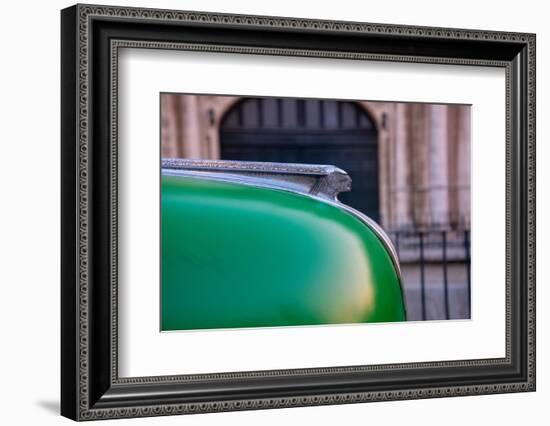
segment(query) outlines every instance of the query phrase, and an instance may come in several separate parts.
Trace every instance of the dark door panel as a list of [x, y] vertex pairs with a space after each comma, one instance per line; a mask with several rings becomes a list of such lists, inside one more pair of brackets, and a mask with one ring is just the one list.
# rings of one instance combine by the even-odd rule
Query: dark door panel
[[245, 98], [234, 106], [225, 116], [220, 130], [221, 152], [221, 159], [250, 161], [288, 162], [318, 164], [332, 164], [347, 171], [352, 179], [352, 192], [339, 194], [340, 200], [362, 212], [378, 222], [379, 218], [378, 157], [377, 132], [369, 116], [357, 103], [346, 101], [318, 100], [309, 99], [303, 100], [263, 98]]

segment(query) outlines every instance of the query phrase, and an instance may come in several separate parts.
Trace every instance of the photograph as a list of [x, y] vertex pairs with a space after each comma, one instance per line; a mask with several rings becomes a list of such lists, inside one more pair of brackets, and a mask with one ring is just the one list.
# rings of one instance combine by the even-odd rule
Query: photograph
[[409, 321], [470, 319], [470, 129], [471, 105], [391, 102], [365, 100], [235, 96], [202, 94], [160, 93], [161, 210], [161, 331], [263, 327], [302, 326]]

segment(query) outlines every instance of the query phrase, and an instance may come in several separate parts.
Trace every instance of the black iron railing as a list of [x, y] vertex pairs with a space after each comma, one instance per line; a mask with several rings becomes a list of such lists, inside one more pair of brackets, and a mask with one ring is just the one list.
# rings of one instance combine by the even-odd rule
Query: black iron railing
[[428, 230], [404, 230], [387, 232], [393, 241], [401, 264], [403, 276], [403, 284], [409, 320], [462, 319], [470, 318], [471, 312], [470, 232], [468, 229], [454, 230], [433, 228]]

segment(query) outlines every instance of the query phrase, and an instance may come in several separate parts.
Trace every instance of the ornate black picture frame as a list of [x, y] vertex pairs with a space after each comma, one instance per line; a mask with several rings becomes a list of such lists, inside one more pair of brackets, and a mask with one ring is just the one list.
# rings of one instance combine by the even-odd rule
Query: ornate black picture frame
[[[62, 86], [61, 156], [62, 164], [62, 196], [61, 371], [61, 414], [75, 420], [85, 420], [346, 403], [499, 393], [535, 390], [535, 35], [517, 33], [314, 20], [85, 5], [76, 5], [61, 12]], [[506, 73], [506, 240], [506, 354], [505, 358], [367, 366], [329, 366], [325, 368], [177, 376], [118, 378], [117, 353], [117, 127], [117, 52], [122, 47], [157, 49], [182, 49], [236, 53], [464, 65], [480, 65], [504, 68]]]

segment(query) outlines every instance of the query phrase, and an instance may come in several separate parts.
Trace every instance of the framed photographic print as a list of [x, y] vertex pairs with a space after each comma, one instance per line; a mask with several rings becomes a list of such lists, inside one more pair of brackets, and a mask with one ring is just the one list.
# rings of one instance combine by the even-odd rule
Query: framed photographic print
[[498, 393], [535, 391], [535, 36], [531, 34], [84, 5], [76, 5], [61, 11], [62, 55], [62, 369], [61, 414], [74, 420], [85, 420]]

